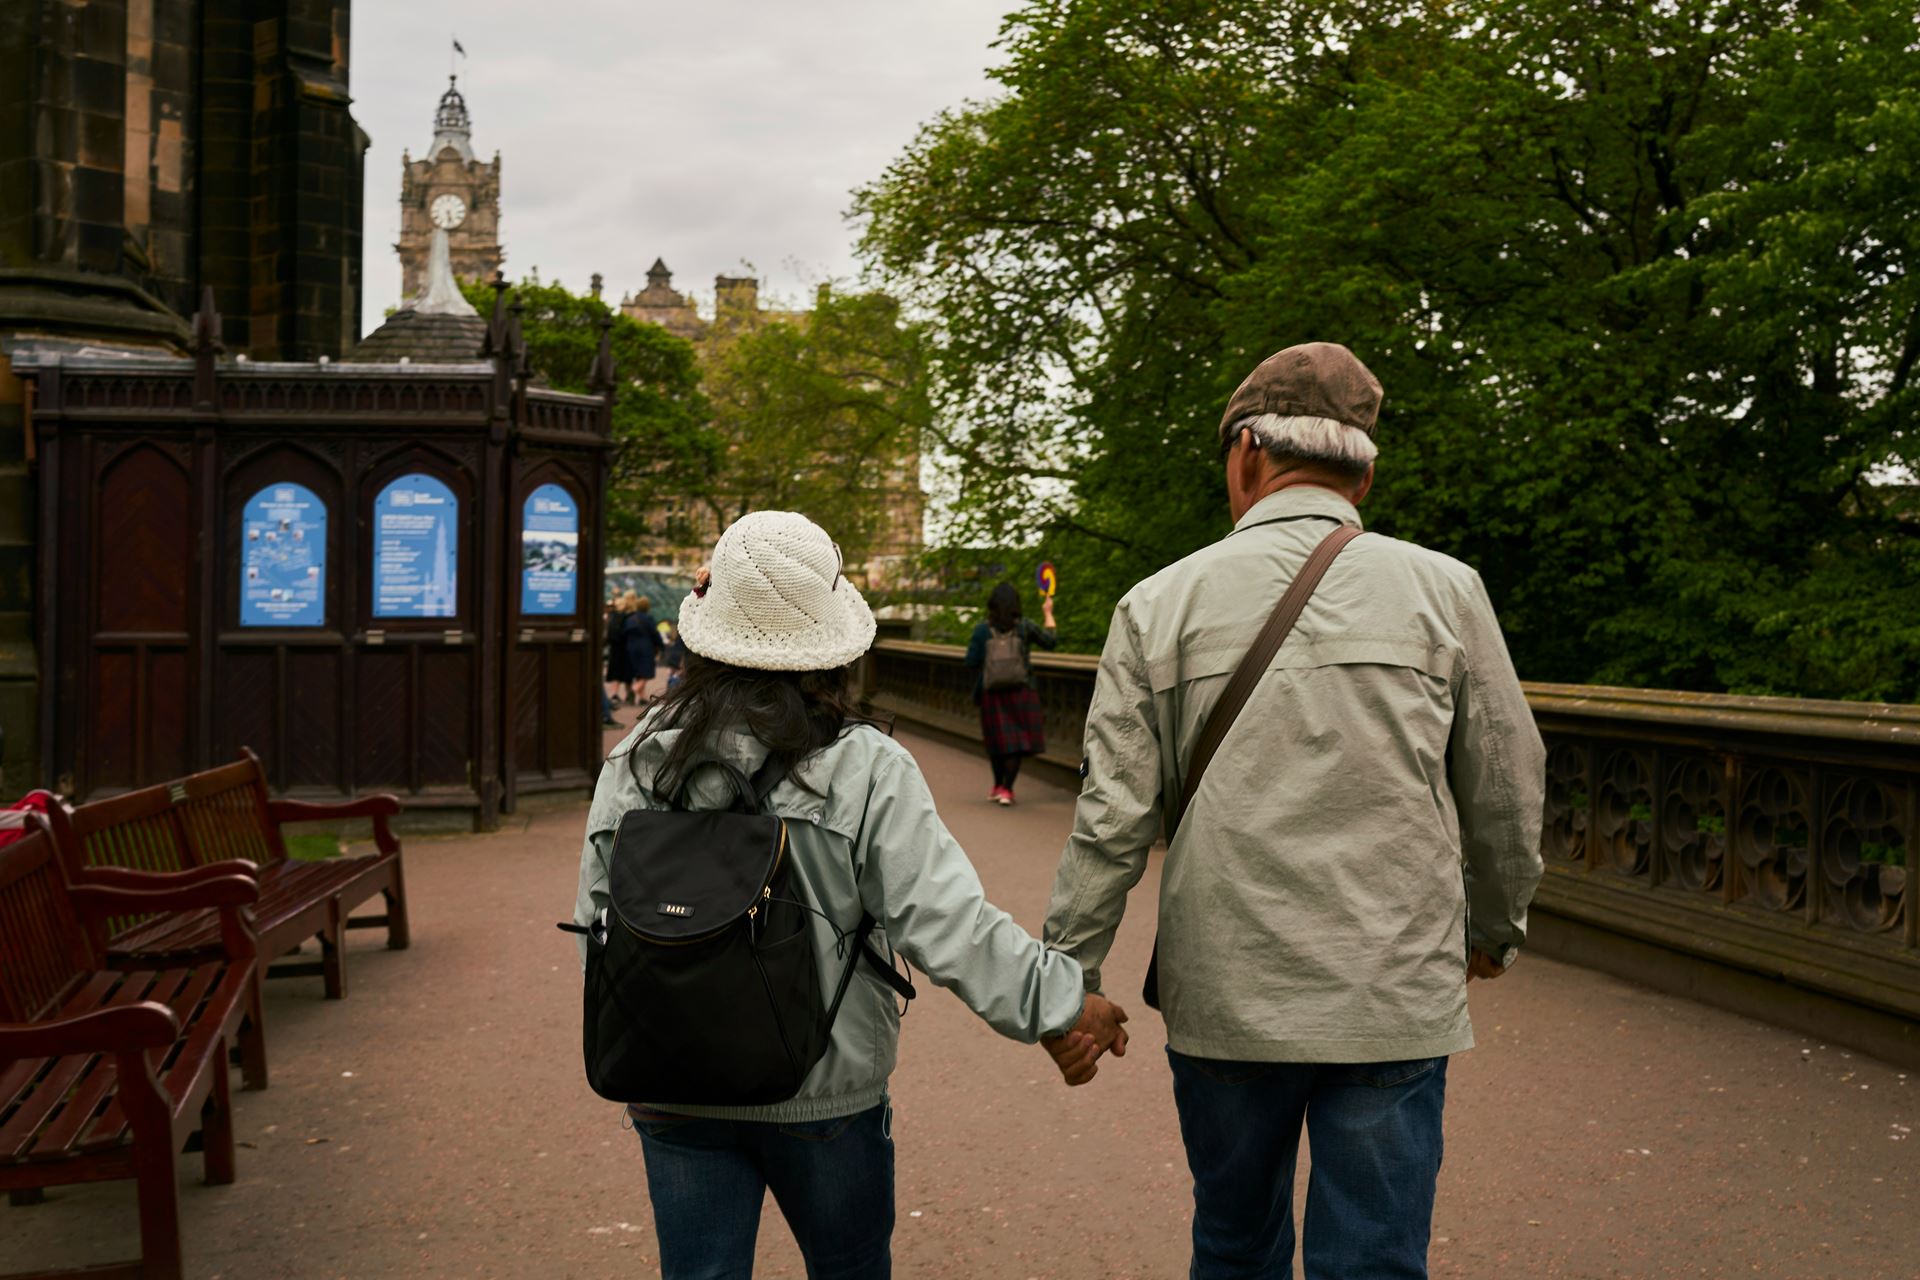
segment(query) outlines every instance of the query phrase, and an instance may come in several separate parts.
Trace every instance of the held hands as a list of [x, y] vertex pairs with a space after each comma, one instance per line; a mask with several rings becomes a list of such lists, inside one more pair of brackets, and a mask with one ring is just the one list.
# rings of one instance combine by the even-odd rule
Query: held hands
[[1068, 1086], [1078, 1086], [1091, 1080], [1097, 1073], [1097, 1060], [1109, 1050], [1117, 1057], [1125, 1055], [1128, 1037], [1123, 1025], [1128, 1019], [1126, 1011], [1097, 993], [1088, 993], [1085, 999], [1079, 1020], [1064, 1036], [1044, 1038], [1042, 1042]]

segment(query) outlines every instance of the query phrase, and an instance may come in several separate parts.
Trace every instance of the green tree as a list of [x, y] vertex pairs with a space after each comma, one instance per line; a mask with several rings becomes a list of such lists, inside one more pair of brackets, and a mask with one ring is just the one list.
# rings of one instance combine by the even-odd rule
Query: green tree
[[1516, 0], [1381, 4], [1176, 0], [1041, 0], [1008, 19], [998, 97], [943, 114], [858, 201], [866, 254], [898, 293], [934, 319], [928, 342], [947, 454], [960, 464], [958, 528], [973, 541], [1044, 546], [1063, 569], [1066, 630], [1098, 640], [1112, 601], [1133, 581], [1224, 531], [1213, 427], [1235, 381], [1278, 346], [1324, 337], [1349, 343], [1387, 388], [1373, 526], [1448, 551], [1478, 566], [1494, 592], [1523, 676], [1856, 697], [1920, 696], [1920, 527], [1888, 478], [1920, 461], [1912, 429], [1920, 338], [1919, 225], [1920, 75], [1914, 9], [1885, 0], [1813, 4], [1784, 0]]
[[721, 527], [753, 509], [801, 510], [835, 535], [849, 563], [864, 563], [885, 527], [891, 500], [903, 486], [918, 486], [917, 455], [930, 413], [920, 329], [902, 322], [898, 303], [881, 292], [837, 293], [822, 288], [812, 311], [739, 320], [723, 316], [707, 341], [705, 377], [715, 425], [727, 447], [721, 476], [703, 497]]
[[[514, 288], [511, 297], [522, 304], [521, 322], [530, 365], [535, 374], [557, 390], [587, 393], [603, 317], [612, 317], [610, 337], [618, 386], [612, 412], [613, 453], [609, 497], [609, 552], [629, 552], [639, 537], [659, 534], [659, 514], [673, 500], [699, 499], [716, 483], [724, 456], [724, 442], [714, 428], [692, 345], [660, 328], [616, 313], [596, 297], [572, 293], [559, 283], [528, 279]], [[483, 315], [491, 314], [495, 292], [485, 283], [464, 283], [461, 289]], [[692, 538], [692, 530], [668, 530], [666, 535]]]

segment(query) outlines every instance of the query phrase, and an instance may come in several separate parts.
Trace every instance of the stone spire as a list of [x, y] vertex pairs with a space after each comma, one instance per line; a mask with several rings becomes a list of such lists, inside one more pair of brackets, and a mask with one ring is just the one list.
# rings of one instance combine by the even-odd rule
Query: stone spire
[[449, 235], [446, 229], [437, 226], [432, 235], [426, 285], [421, 294], [411, 305], [411, 310], [423, 315], [478, 316], [477, 311], [467, 300], [458, 287], [451, 268]]

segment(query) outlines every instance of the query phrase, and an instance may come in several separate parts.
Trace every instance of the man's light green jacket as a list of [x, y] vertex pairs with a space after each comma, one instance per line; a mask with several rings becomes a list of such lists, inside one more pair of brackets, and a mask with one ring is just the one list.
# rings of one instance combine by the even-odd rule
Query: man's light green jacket
[[[865, 910], [880, 924], [872, 943], [883, 956], [888, 943], [937, 986], [949, 988], [997, 1032], [1025, 1043], [1065, 1032], [1077, 1021], [1084, 998], [1079, 964], [1048, 950], [987, 899], [976, 871], [935, 811], [933, 798], [914, 758], [905, 748], [872, 726], [860, 725], [811, 757], [769, 795], [769, 808], [788, 821], [790, 853], [803, 899], [850, 934]], [[880, 1104], [896, 1059], [900, 1022], [892, 991], [862, 963], [834, 1023], [828, 1050], [791, 1101], [756, 1107], [677, 1107], [651, 1101], [658, 1109], [729, 1118], [792, 1123], [854, 1114]], [[671, 730], [644, 736], [638, 727], [608, 757], [590, 809], [573, 920], [585, 926], [606, 903], [613, 831], [627, 810], [662, 807], [648, 786], [677, 733]], [[822, 991], [835, 991], [844, 964], [827, 923], [811, 916]], [[711, 751], [750, 777], [765, 759], [765, 747], [743, 734], [728, 734]], [[734, 796], [718, 769], [697, 772], [688, 803], [695, 808], [726, 808]]]
[[[1195, 1057], [1251, 1061], [1364, 1062], [1436, 1057], [1472, 1047], [1465, 988], [1468, 942], [1507, 962], [1525, 938], [1526, 910], [1542, 871], [1538, 851], [1544, 800], [1544, 751], [1479, 575], [1453, 558], [1373, 534], [1354, 541], [1334, 563], [1212, 760], [1167, 853], [1159, 894], [1160, 989], [1170, 1048]], [[1227, 537], [1140, 583], [1117, 606], [1084, 735], [1088, 771], [1052, 897], [1046, 942], [1081, 961], [1090, 990], [1100, 988], [1100, 967], [1183, 779], [1193, 743], [1228, 679], [1313, 547], [1338, 523], [1361, 524], [1354, 506], [1327, 489], [1297, 485], [1261, 499]]]

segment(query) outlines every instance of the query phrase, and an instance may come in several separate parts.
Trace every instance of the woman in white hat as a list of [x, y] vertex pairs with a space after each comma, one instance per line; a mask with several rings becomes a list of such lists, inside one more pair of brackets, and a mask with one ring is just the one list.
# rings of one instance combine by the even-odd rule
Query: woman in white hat
[[[752, 778], [771, 758], [769, 808], [784, 819], [798, 885], [817, 915], [816, 957], [823, 984], [840, 978], [832, 940], [870, 913], [893, 949], [1010, 1039], [1045, 1043], [1070, 1084], [1090, 1079], [1101, 1051], [1125, 1052], [1124, 1012], [1083, 988], [1078, 963], [1049, 951], [986, 899], [975, 870], [938, 815], [913, 756], [868, 720], [853, 690], [854, 666], [874, 640], [875, 622], [860, 593], [841, 575], [838, 548], [823, 530], [798, 513], [762, 512], [743, 517], [721, 535], [702, 585], [682, 605], [679, 632], [689, 654], [683, 678], [611, 754], [589, 814], [574, 920], [588, 927], [608, 902], [609, 859], [615, 827], [628, 810], [661, 808], [684, 785], [692, 808], [725, 808], [734, 798], [712, 761]], [[829, 1046], [794, 1098], [773, 1105], [729, 1107], [634, 1105], [627, 1110], [642, 1140], [664, 1280], [698, 1276], [749, 1276], [763, 1195], [772, 1190], [806, 1259], [810, 1280], [888, 1277], [894, 1217], [892, 1144], [886, 1085], [896, 1057], [899, 1023], [893, 992], [861, 964], [832, 1026]]]

